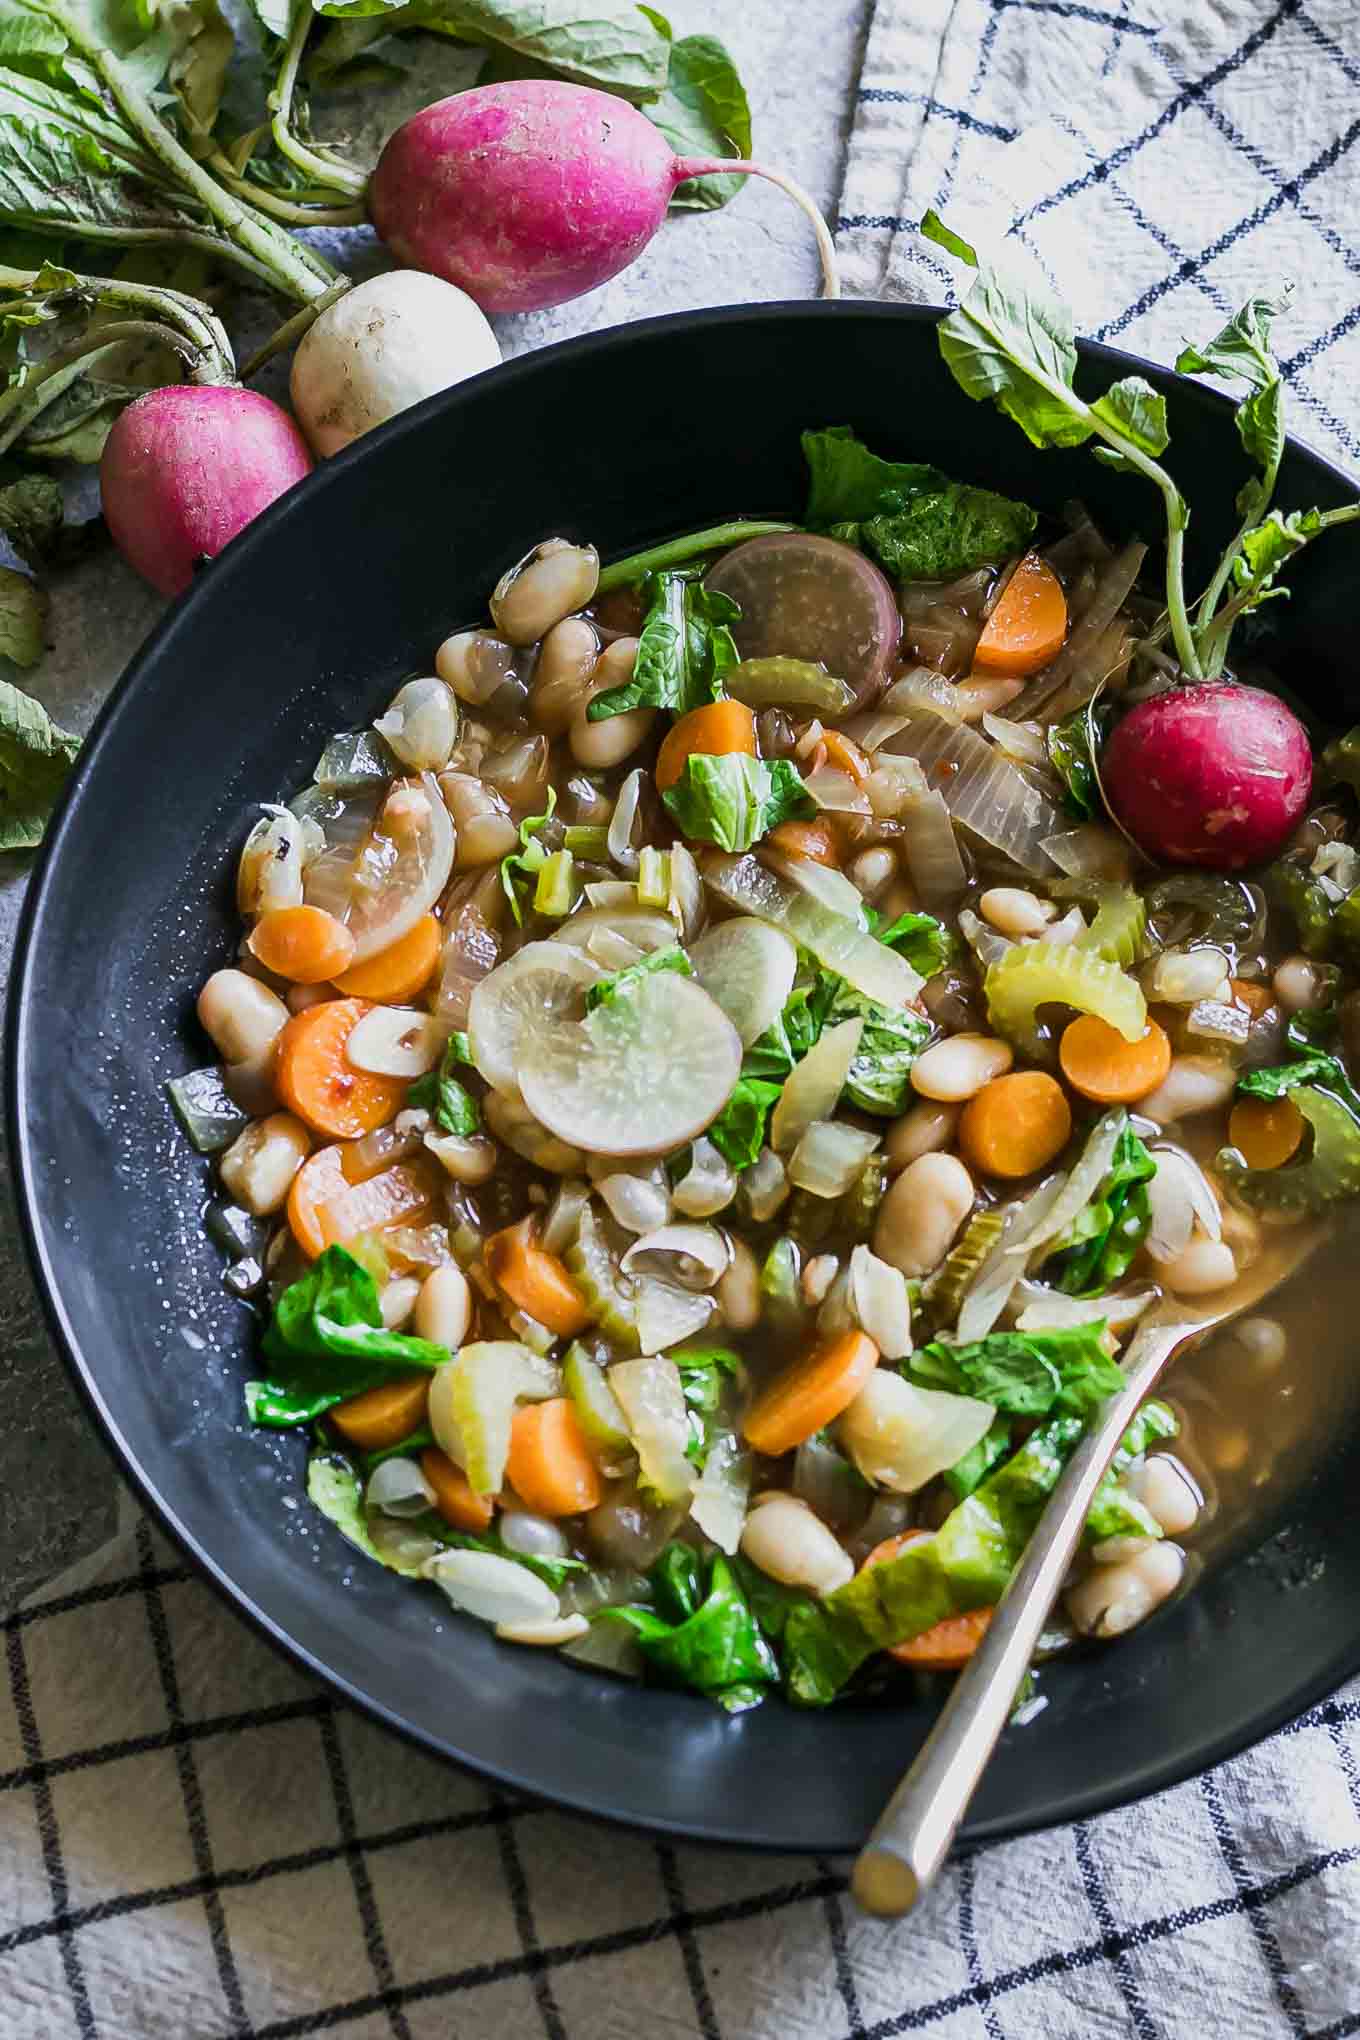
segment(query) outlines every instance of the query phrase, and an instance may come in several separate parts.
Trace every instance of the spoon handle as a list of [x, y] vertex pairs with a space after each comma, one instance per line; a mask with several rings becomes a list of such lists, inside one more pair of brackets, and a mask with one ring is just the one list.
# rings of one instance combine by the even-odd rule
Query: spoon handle
[[1014, 1704], [1016, 1694], [1075, 1553], [1092, 1500], [1123, 1435], [1190, 1326], [1162, 1324], [1146, 1327], [1124, 1357], [1125, 1387], [1109, 1401], [1068, 1462], [981, 1641], [957, 1679], [932, 1732], [871, 1833], [858, 1858], [852, 1878], [852, 1892], [864, 1911], [889, 1918], [910, 1912], [937, 1875]]

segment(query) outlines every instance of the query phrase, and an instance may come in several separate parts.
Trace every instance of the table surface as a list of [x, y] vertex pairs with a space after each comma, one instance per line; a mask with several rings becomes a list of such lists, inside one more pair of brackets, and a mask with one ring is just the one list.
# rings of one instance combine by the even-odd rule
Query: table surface
[[[77, 1398], [44, 1326], [17, 1236], [3, 1131], [0, 1127], [0, 1410], [0, 1606], [96, 1547], [113, 1529], [118, 1486], [112, 1463]], [[738, 62], [753, 104], [756, 156], [792, 174], [829, 210], [836, 201], [870, 0], [819, 0], [815, 8], [790, 8], [781, 0], [686, 0], [676, 18], [677, 32], [721, 34]], [[720, 215], [681, 216], [671, 222], [630, 271], [599, 291], [554, 312], [495, 322], [507, 357], [562, 338], [645, 317], [707, 305], [815, 296], [818, 266], [804, 221], [783, 195], [755, 181]], [[79, 565], [51, 579], [50, 651], [29, 683], [57, 721], [83, 732], [165, 605], [101, 542]], [[369, 145], [419, 104], [470, 80], [467, 58], [434, 44], [421, 52], [419, 91], [392, 90], [359, 107], [349, 126]], [[33, 859], [0, 857], [0, 983], [7, 979], [20, 905]], [[381, 266], [370, 234], [334, 236], [346, 268], [357, 275]], [[245, 343], [271, 328], [269, 306], [237, 302], [228, 319]]]

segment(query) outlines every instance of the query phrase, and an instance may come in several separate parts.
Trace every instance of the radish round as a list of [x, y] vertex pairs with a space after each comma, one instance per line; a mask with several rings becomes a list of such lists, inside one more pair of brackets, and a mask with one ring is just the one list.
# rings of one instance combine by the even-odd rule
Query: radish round
[[290, 396], [299, 421], [315, 454], [330, 457], [365, 433], [425, 399], [499, 363], [500, 348], [480, 308], [463, 290], [419, 269], [384, 273], [356, 286], [322, 312], [300, 342], [291, 367]]
[[1158, 861], [1228, 871], [1264, 863], [1281, 851], [1308, 804], [1313, 764], [1308, 736], [1297, 718], [1275, 695], [1253, 688], [1215, 681], [1174, 688], [1134, 707], [1115, 728], [1100, 761], [1102, 785], [1116, 818], [1148, 855]]
[[837, 294], [835, 259], [828, 230], [812, 200], [780, 172], [745, 161], [677, 158], [655, 124], [626, 102], [591, 88], [548, 80], [521, 80], [478, 87], [431, 104], [402, 125], [387, 142], [369, 184], [368, 201], [373, 224], [398, 260], [463, 288], [487, 312], [525, 312], [553, 307], [602, 284], [633, 262], [660, 227], [677, 184], [714, 171], [763, 176], [787, 191], [811, 217], [830, 296]]
[[149, 391], [122, 411], [105, 444], [100, 465], [102, 507], [114, 543], [131, 566], [164, 595], [178, 594], [189, 585], [198, 564], [215, 556], [257, 515], [312, 469], [311, 454], [292, 419], [270, 399], [238, 387], [177, 384]]

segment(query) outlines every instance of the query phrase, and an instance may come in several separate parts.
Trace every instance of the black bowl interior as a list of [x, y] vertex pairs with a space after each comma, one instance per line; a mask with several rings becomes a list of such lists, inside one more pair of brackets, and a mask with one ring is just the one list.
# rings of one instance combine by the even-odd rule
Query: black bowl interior
[[[930, 313], [883, 307], [774, 306], [652, 322], [547, 350], [435, 400], [327, 467], [250, 529], [171, 613], [118, 691], [89, 745], [31, 893], [13, 997], [9, 1082], [23, 1204], [40, 1279], [64, 1347], [123, 1464], [172, 1530], [237, 1604], [299, 1659], [384, 1720], [497, 1778], [591, 1812], [729, 1842], [821, 1851], [855, 1847], [930, 1722], [925, 1704], [798, 1713], [777, 1702], [734, 1721], [693, 1697], [634, 1690], [534, 1651], [505, 1647], [427, 1592], [377, 1570], [297, 1501], [303, 1441], [252, 1433], [241, 1412], [255, 1326], [222, 1289], [220, 1260], [199, 1229], [209, 1173], [176, 1131], [162, 1081], [205, 1060], [191, 1007], [198, 984], [234, 947], [230, 871], [250, 814], [305, 782], [326, 734], [369, 717], [453, 626], [476, 619], [499, 572], [547, 532], [589, 536], [606, 554], [728, 514], [799, 514], [801, 429], [850, 421], [874, 446], [1054, 507], [1080, 494], [1110, 531], [1158, 533], [1161, 507], [1152, 491], [1076, 454], [1037, 454], [1010, 424], [963, 398], [938, 360]], [[1077, 1816], [1170, 1782], [1278, 1724], [1360, 1665], [1360, 1444], [1351, 1439], [1292, 1502], [1286, 1530], [1106, 1655], [1052, 1669], [1045, 1712], [1006, 1740], [977, 1799], [968, 1832], [977, 1837]], [[1329, 719], [1341, 718], [1353, 668], [1349, 555], [1339, 539], [1300, 562], [1291, 603], [1275, 605], [1283, 669]], [[1173, 467], [1195, 503], [1192, 566], [1226, 537], [1243, 465], [1227, 407], [1197, 388], [1150, 369], [1171, 404]], [[1352, 494], [1339, 474], [1295, 447], [1284, 462], [1281, 501], [1333, 505]], [[1081, 374], [1094, 383], [1143, 364], [1091, 348]]]

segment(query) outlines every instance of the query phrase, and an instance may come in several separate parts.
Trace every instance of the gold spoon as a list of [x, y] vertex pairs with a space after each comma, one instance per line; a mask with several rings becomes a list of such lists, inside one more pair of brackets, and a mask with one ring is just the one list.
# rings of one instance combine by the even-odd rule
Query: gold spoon
[[933, 1730], [863, 1846], [852, 1876], [851, 1891], [864, 1912], [896, 1918], [912, 1912], [942, 1866], [1001, 1732], [1078, 1546], [1090, 1506], [1126, 1429], [1173, 1359], [1218, 1327], [1253, 1307], [1298, 1270], [1326, 1234], [1326, 1226], [1314, 1224], [1279, 1234], [1233, 1288], [1198, 1309], [1187, 1300], [1166, 1299], [1143, 1324], [1122, 1361], [1127, 1385], [1105, 1405], [1069, 1461], [977, 1648], [959, 1675]]

